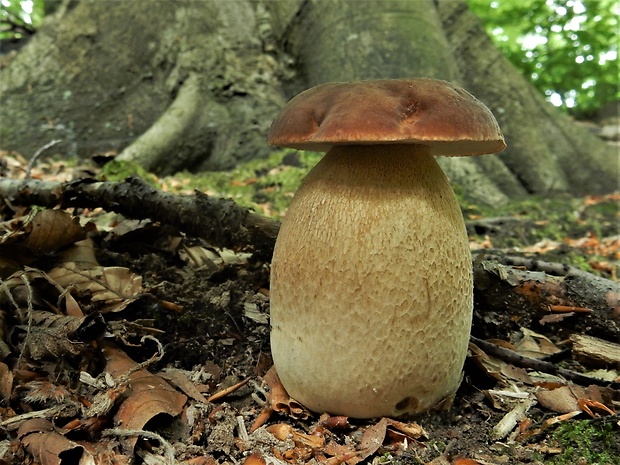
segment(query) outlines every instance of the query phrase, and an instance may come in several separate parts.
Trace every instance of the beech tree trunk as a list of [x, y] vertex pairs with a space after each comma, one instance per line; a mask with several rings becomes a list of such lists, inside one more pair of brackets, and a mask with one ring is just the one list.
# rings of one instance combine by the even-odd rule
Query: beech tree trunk
[[543, 195], [562, 193], [578, 194], [607, 192], [617, 188], [618, 166], [614, 151], [550, 105], [497, 50], [463, 0], [222, 0], [134, 1], [66, 0], [54, 15], [49, 16], [37, 34], [18, 52], [2, 56], [0, 63], [0, 148], [30, 155], [52, 139], [63, 139], [53, 149], [58, 153], [87, 157], [99, 152], [116, 151], [122, 159], [134, 160], [156, 173], [167, 174], [183, 169], [194, 171], [231, 168], [238, 162], [269, 154], [265, 136], [275, 114], [288, 99], [305, 88], [328, 81], [424, 76], [456, 81], [488, 105], [495, 114], [506, 136], [508, 149], [500, 155], [463, 158], [441, 158], [439, 162], [461, 194], [473, 201], [494, 204], [532, 193]]

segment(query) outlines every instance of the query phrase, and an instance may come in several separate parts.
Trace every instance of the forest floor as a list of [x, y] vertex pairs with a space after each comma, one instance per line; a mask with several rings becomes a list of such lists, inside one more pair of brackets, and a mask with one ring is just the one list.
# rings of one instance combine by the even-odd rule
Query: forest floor
[[[269, 261], [247, 251], [221, 249], [198, 238], [186, 236], [173, 225], [131, 219], [99, 208], [50, 209], [18, 205], [0, 195], [0, 463], [89, 464], [215, 464], [344, 463], [461, 465], [490, 464], [620, 464], [620, 380], [618, 274], [620, 265], [619, 194], [581, 198], [532, 199], [495, 209], [462, 203], [474, 256], [480, 261], [512, 257], [499, 274], [515, 270], [537, 273], [529, 282], [559, 281], [572, 273], [606, 287], [605, 302], [595, 302], [596, 311], [558, 294], [552, 302], [533, 295], [550, 289], [529, 286], [528, 298], [505, 294], [505, 304], [488, 303], [478, 285], [472, 339], [462, 384], [450, 410], [399, 421], [387, 419], [360, 420], [313, 414], [286, 397], [272, 375], [269, 342]], [[113, 162], [103, 167], [73, 166], [57, 161], [40, 161], [29, 174], [34, 179], [63, 183], [82, 176], [111, 180], [138, 174], [167, 192], [191, 195], [194, 187], [213, 195], [225, 195], [262, 213], [279, 219], [307, 167], [315, 163], [314, 155], [285, 152], [264, 161], [246, 164], [232, 172], [160, 179]], [[0, 179], [24, 179], [27, 164], [18, 154], [4, 153], [0, 161]], [[510, 358], [489, 350], [482, 342], [509, 350]], [[565, 371], [544, 370], [552, 365]]]

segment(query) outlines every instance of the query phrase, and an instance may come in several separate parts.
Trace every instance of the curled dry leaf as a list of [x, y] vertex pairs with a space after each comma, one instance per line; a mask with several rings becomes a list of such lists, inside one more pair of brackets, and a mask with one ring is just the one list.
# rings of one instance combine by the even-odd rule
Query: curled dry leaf
[[273, 411], [283, 413], [296, 419], [307, 419], [309, 415], [308, 410], [301, 404], [290, 397], [282, 384], [276, 371], [275, 367], [271, 367], [263, 377], [264, 380], [270, 388], [269, 402]]
[[416, 423], [407, 423], [396, 420], [387, 417], [387, 421], [389, 429], [396, 431], [409, 438], [416, 440], [424, 438], [428, 438], [426, 431], [420, 425]]
[[312, 435], [299, 432], [290, 425], [283, 423], [268, 426], [267, 431], [281, 441], [290, 443], [291, 440], [294, 444], [294, 447], [283, 452], [281, 457], [288, 462], [297, 463], [303, 463], [308, 461], [320, 453], [325, 452], [325, 438], [321, 435]]
[[324, 438], [320, 436], [311, 435], [299, 432], [290, 425], [283, 423], [278, 423], [268, 427], [267, 431], [274, 435], [278, 440], [285, 441], [289, 439], [293, 441], [297, 447], [308, 447], [314, 449], [318, 449], [324, 445]]
[[142, 278], [126, 268], [120, 267], [94, 267], [82, 270], [74, 261], [55, 268], [48, 273], [49, 278], [64, 288], [72, 288], [80, 292], [88, 292], [92, 294], [91, 300], [95, 303], [103, 304], [102, 313], [121, 311], [130, 303], [137, 299], [142, 292]]
[[[152, 374], [144, 369], [138, 369], [129, 375], [129, 388], [128, 395], [120, 405], [114, 419], [119, 428], [131, 430], [141, 430], [147, 422], [157, 415], [162, 414], [167, 414], [174, 417], [180, 414], [187, 400], [186, 396], [178, 392], [161, 377]], [[106, 361], [106, 369], [114, 378], [118, 379], [135, 369], [137, 364], [120, 349], [111, 344], [105, 344], [103, 349]], [[128, 450], [132, 450], [137, 440], [136, 436], [123, 439], [124, 446]]]
[[35, 461], [43, 465], [59, 465], [69, 463], [79, 465], [94, 464], [93, 457], [80, 445], [69, 440], [57, 432], [50, 421], [43, 419], [32, 419], [24, 422], [20, 427], [18, 431], [18, 437], [20, 441], [29, 453], [34, 457]]

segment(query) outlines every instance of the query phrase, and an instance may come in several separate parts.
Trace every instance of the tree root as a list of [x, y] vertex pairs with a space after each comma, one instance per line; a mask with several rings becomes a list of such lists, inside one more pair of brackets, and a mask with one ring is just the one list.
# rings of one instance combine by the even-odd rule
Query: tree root
[[[209, 158], [226, 158], [222, 151], [226, 152], [230, 149], [226, 140], [232, 137], [230, 133], [225, 133], [224, 127], [229, 127], [229, 116], [225, 108], [207, 96], [206, 92], [202, 89], [200, 80], [197, 74], [192, 74], [181, 84], [175, 99], [154, 124], [125, 149], [116, 159], [135, 162], [149, 171], [161, 174], [171, 174], [183, 168], [193, 168]], [[218, 135], [221, 130], [224, 134]]]

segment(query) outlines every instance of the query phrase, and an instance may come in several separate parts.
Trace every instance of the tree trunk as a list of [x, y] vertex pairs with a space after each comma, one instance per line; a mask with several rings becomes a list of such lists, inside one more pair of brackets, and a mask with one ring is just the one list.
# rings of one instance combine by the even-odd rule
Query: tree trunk
[[379, 78], [426, 76], [456, 81], [490, 106], [504, 131], [509, 148], [497, 156], [440, 158], [441, 166], [466, 199], [493, 205], [527, 194], [596, 193], [616, 189], [619, 169], [612, 150], [547, 103], [494, 47], [479, 22], [462, 0], [277, 0], [216, 0], [164, 2], [148, 2], [83, 0], [59, 9], [19, 53], [3, 56], [0, 65], [0, 147], [30, 155], [52, 139], [64, 139], [55, 149], [61, 153], [85, 157], [110, 149], [162, 175], [185, 169], [193, 171], [228, 168], [241, 161], [269, 154], [265, 136], [272, 119], [284, 102], [301, 90], [321, 82]]

